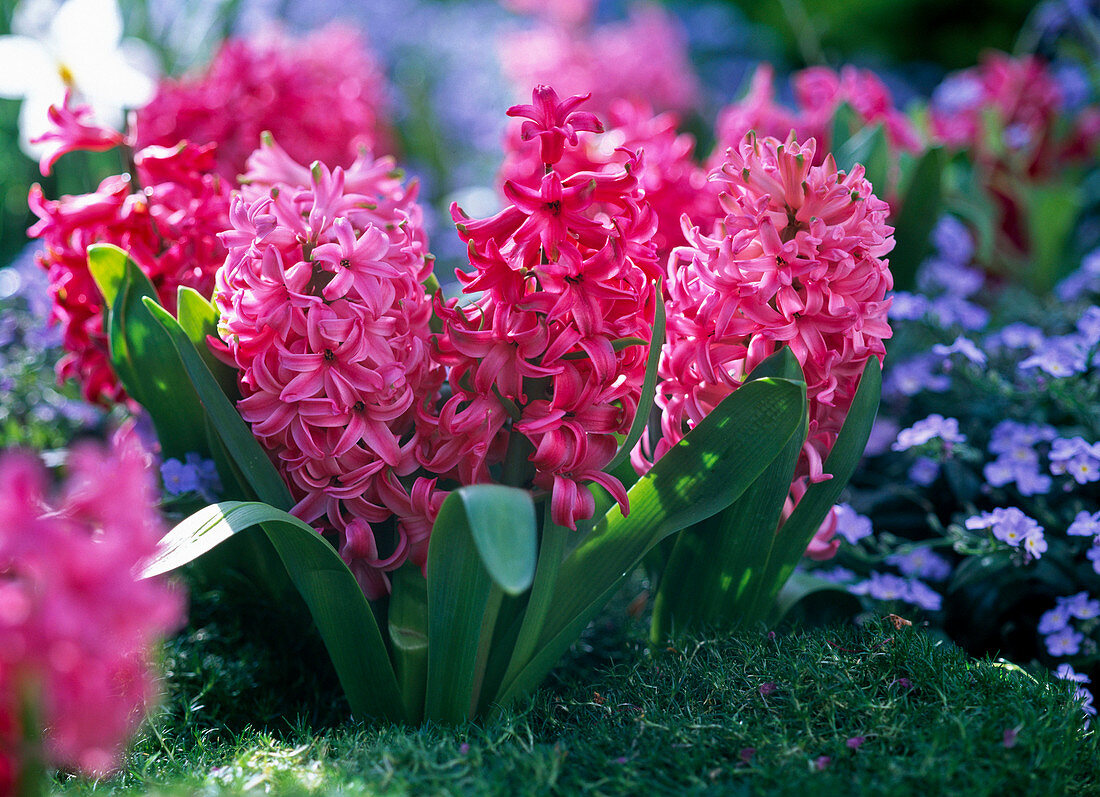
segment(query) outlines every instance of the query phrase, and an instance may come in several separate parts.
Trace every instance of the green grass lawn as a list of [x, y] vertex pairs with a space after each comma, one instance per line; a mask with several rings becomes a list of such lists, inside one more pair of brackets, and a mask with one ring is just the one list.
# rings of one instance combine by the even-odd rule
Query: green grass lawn
[[59, 775], [56, 791], [63, 794], [498, 794], [967, 794], [1099, 794], [1097, 735], [1082, 728], [1082, 714], [1065, 685], [990, 662], [976, 662], [919, 628], [896, 629], [886, 620], [807, 631], [696, 635], [666, 649], [648, 650], [641, 623], [594, 625], [540, 692], [488, 721], [456, 728], [371, 726], [353, 722], [313, 639], [248, 637], [241, 632], [253, 621], [229, 619], [216, 603], [196, 601], [191, 628], [167, 647], [170, 696], [156, 719], [137, 739], [121, 776], [99, 783]]

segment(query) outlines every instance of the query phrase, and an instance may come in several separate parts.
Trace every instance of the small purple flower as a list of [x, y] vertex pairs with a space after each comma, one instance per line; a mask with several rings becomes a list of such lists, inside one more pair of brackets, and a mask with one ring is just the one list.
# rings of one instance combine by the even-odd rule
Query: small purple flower
[[900, 427], [896, 421], [883, 415], [878, 415], [874, 421], [865, 450], [866, 456], [876, 456], [884, 453], [889, 450], [890, 444], [895, 440]]
[[861, 540], [873, 534], [872, 524], [870, 519], [855, 512], [849, 504], [837, 504], [833, 510], [836, 521], [836, 533], [840, 535], [850, 544], [855, 545]]
[[931, 414], [910, 427], [899, 432], [897, 440], [891, 447], [893, 451], [905, 451], [924, 444], [938, 438], [943, 441], [946, 450], [951, 444], [966, 442], [966, 437], [959, 432], [958, 421], [954, 418], [946, 418], [938, 414]]
[[974, 76], [963, 73], [948, 75], [935, 89], [932, 95], [932, 106], [946, 114], [957, 114], [968, 110], [976, 106], [982, 99], [984, 92], [981, 82]]
[[939, 326], [944, 329], [957, 326], [965, 330], [974, 331], [982, 330], [987, 326], [989, 319], [989, 313], [984, 309], [960, 296], [948, 294], [932, 300], [929, 313]]
[[1020, 150], [1026, 148], [1031, 142], [1032, 136], [1026, 125], [1022, 123], [1018, 123], [1008, 126], [1003, 133], [1003, 139], [1005, 146], [1009, 149]]
[[858, 750], [866, 741], [866, 736], [854, 736], [846, 739], [846, 746], [850, 749], [854, 751]]
[[1016, 349], [1025, 348], [1036, 349], [1043, 345], [1044, 335], [1040, 329], [1022, 322], [1015, 322], [1006, 326], [994, 333], [986, 337], [985, 342], [986, 346], [991, 349], [995, 348]]
[[1100, 292], [1100, 247], [1085, 256], [1079, 269], [1069, 276], [1056, 286], [1055, 291], [1058, 298], [1065, 302], [1073, 301], [1086, 292]]
[[758, 691], [761, 697], [769, 696], [777, 691], [777, 687], [775, 683], [769, 682], [765, 682], [758, 687]]
[[907, 583], [904, 600], [926, 611], [939, 611], [942, 607], [942, 596], [923, 582], [916, 580], [912, 580]]
[[893, 300], [889, 310], [889, 317], [891, 321], [908, 320], [921, 320], [929, 310], [929, 301], [925, 295], [901, 291], [892, 293]]
[[1015, 507], [995, 508], [992, 512], [984, 512], [980, 515], [967, 518], [964, 525], [969, 530], [990, 529], [994, 537], [1015, 548], [1023, 545], [1029, 554], [1036, 558], [1047, 549], [1042, 527], [1034, 520]]
[[1067, 627], [1071, 619], [1070, 613], [1067, 607], [1063, 604], [1058, 603], [1054, 608], [1048, 610], [1041, 615], [1037, 628], [1038, 633], [1044, 635], [1048, 635], [1061, 630]]
[[1045, 642], [1049, 654], [1056, 657], [1077, 655], [1084, 638], [1082, 633], [1075, 631], [1072, 627], [1068, 626], [1046, 637]]
[[1088, 444], [1081, 436], [1073, 438], [1058, 438], [1053, 441], [1049, 457], [1051, 461], [1050, 468], [1051, 472], [1056, 475], [1068, 474], [1080, 485], [1100, 480], [1100, 443]]
[[171, 495], [178, 495], [191, 492], [199, 492], [201, 481], [198, 470], [193, 466], [170, 457], [162, 464], [160, 469], [165, 491]]
[[1056, 378], [1063, 378], [1085, 372], [1087, 368], [1085, 347], [1082, 340], [1076, 336], [1062, 336], [1064, 337], [1048, 338], [1032, 355], [1021, 362], [1018, 368], [1025, 370], [1037, 367], [1047, 374]]
[[1078, 331], [1084, 340], [1086, 345], [1090, 347], [1100, 343], [1100, 307], [1093, 305], [1086, 309], [1077, 322], [1076, 327]]
[[943, 259], [958, 266], [964, 266], [970, 262], [974, 253], [974, 238], [967, 226], [955, 216], [948, 214], [943, 214], [938, 220], [932, 234], [933, 242], [939, 256]]
[[1091, 619], [1100, 616], [1100, 600], [1090, 599], [1087, 592], [1083, 591], [1066, 598], [1060, 598], [1059, 603], [1064, 605], [1068, 612], [1074, 617], [1078, 619]]
[[1093, 568], [1096, 573], [1100, 575], [1100, 547], [1094, 544], [1093, 548], [1086, 552], [1086, 556], [1092, 563]]
[[946, 358], [955, 353], [961, 354], [968, 361], [977, 365], [985, 365], [987, 361], [986, 354], [979, 349], [972, 341], [961, 335], [956, 337], [955, 341], [950, 345], [938, 344], [933, 345], [932, 352]]
[[852, 585], [848, 590], [854, 594], [867, 595], [874, 599], [883, 601], [898, 600], [905, 600], [909, 592], [906, 580], [894, 574], [886, 573], [872, 572], [868, 580]]
[[831, 763], [831, 756], [823, 755], [815, 759], [814, 766], [817, 771], [822, 771], [828, 768]]
[[891, 368], [886, 373], [884, 391], [889, 395], [913, 396], [922, 391], [943, 392], [949, 389], [951, 384], [949, 377], [941, 373], [936, 373], [936, 369], [942, 364], [942, 360], [929, 352], [913, 357], [906, 361], [893, 363]]
[[1088, 536], [1097, 537], [1100, 533], [1100, 511], [1091, 514], [1084, 510], [1078, 512], [1073, 521], [1066, 530], [1066, 534], [1070, 536]]
[[841, 583], [854, 582], [858, 575], [853, 571], [847, 568], [840, 566], [836, 566], [828, 569], [813, 570], [813, 575], [821, 579], [835, 583]]
[[894, 565], [906, 576], [912, 578], [922, 578], [934, 581], [943, 581], [951, 574], [951, 565], [947, 559], [926, 547], [917, 547], [905, 553], [892, 554], [887, 561]]
[[1058, 679], [1070, 681], [1077, 683], [1090, 683], [1091, 679], [1088, 675], [1081, 673], [1077, 673], [1069, 663], [1063, 663], [1058, 665], [1055, 671], [1055, 675]]
[[1009, 728], [1004, 731], [1002, 744], [1006, 748], [1012, 748], [1016, 746], [1018, 735], [1018, 729], [1014, 728]]
[[939, 475], [940, 469], [939, 463], [928, 457], [921, 456], [917, 458], [910, 467], [907, 474], [908, 479], [919, 485], [927, 487], [933, 483]]
[[756, 749], [751, 747], [747, 747], [740, 750], [739, 755], [740, 760], [745, 764], [751, 764], [756, 752]]

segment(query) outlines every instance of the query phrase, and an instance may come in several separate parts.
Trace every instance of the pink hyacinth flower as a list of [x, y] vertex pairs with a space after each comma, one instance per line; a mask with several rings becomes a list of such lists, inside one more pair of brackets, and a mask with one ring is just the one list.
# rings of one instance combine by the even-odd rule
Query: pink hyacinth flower
[[[815, 166], [815, 141], [800, 144], [791, 136], [784, 142], [750, 134], [727, 152], [726, 161], [711, 177], [721, 190], [720, 202], [725, 214], [708, 235], [684, 218], [689, 244], [676, 250], [669, 262], [666, 286], [667, 334], [660, 365], [657, 404], [662, 408], [662, 438], [653, 451], [636, 450], [635, 465], [642, 471], [697, 424], [763, 360], [785, 346], [795, 355], [806, 377], [810, 429], [799, 459], [786, 516], [804, 493], [807, 483], [828, 478], [821, 467], [841, 429], [866, 362], [872, 357], [882, 360], [891, 331], [886, 318], [892, 281], [885, 256], [894, 246], [885, 203], [876, 197], [858, 165], [849, 173], [838, 171], [831, 156]], [[834, 552], [829, 530], [824, 527], [812, 553]]]
[[250, 160], [245, 184], [230, 213], [232, 228], [222, 236], [229, 253], [218, 274], [215, 304], [221, 314], [219, 330], [227, 355], [239, 370], [240, 412], [274, 460], [297, 502], [292, 513], [338, 538], [338, 549], [370, 599], [389, 593], [388, 573], [408, 560], [424, 566], [430, 528], [445, 494], [434, 489], [434, 480], [419, 476], [408, 486], [400, 480], [417, 470], [417, 454], [426, 443], [419, 417], [434, 399], [444, 375], [431, 357], [430, 328], [432, 301], [423, 286], [432, 269], [415, 188], [402, 185], [391, 159], [361, 155], [349, 168], [304, 168], [270, 139]]
[[[179, 626], [183, 618], [182, 594], [155, 580], [136, 580], [135, 572], [154, 552], [165, 527], [156, 511], [156, 484], [133, 434], [122, 434], [107, 452], [88, 443], [72, 449], [67, 465], [68, 478], [61, 492], [52, 495], [44, 467], [29, 454], [9, 453], [0, 456], [0, 636], [0, 751], [15, 750], [24, 701], [35, 703], [44, 726], [47, 763], [101, 776], [116, 768], [124, 745], [157, 693], [152, 670], [156, 641]], [[0, 785], [19, 761], [4, 772], [6, 752], [0, 752]]]
[[450, 396], [437, 415], [431, 455], [420, 458], [423, 467], [464, 482], [493, 480], [498, 467], [506, 482], [549, 492], [551, 518], [555, 524], [572, 528], [595, 512], [589, 482], [603, 486], [628, 511], [623, 484], [603, 471], [618, 449], [617, 435], [627, 432], [640, 400], [648, 347], [638, 344], [615, 347], [616, 340], [648, 341], [652, 335], [657, 266], [652, 236], [656, 223], [638, 182], [644, 170], [639, 154], [623, 151], [623, 164], [596, 171], [568, 169], [581, 142], [576, 132], [603, 129], [593, 116], [574, 110], [585, 97], [573, 97], [561, 103], [550, 87], [536, 87], [532, 104], [513, 108], [508, 113], [528, 118], [525, 139], [541, 138], [537, 177], [526, 184], [506, 180], [503, 191], [510, 204], [492, 218], [471, 221], [457, 207], [452, 210], [461, 237], [468, 243], [472, 272], [457, 272], [466, 293], [480, 292], [480, 297], [436, 303], [445, 330], [434, 340], [440, 361], [449, 367]]

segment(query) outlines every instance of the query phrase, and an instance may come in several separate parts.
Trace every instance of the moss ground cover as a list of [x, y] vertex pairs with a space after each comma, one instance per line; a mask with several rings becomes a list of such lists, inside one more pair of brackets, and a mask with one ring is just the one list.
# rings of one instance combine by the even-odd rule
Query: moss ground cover
[[171, 692], [163, 709], [135, 744], [122, 776], [99, 783], [61, 776], [55, 786], [58, 794], [503, 794], [652, 793], [787, 794], [1096, 794], [1100, 751], [1066, 685], [991, 661], [976, 661], [926, 631], [876, 618], [863, 626], [835, 625], [810, 631], [703, 633], [656, 651], [645, 648], [643, 622], [594, 624], [541, 691], [478, 726], [369, 727], [348, 720], [339, 690], [313, 640], [256, 634], [258, 614], [233, 621], [205, 597], [194, 606], [192, 626], [165, 650]]

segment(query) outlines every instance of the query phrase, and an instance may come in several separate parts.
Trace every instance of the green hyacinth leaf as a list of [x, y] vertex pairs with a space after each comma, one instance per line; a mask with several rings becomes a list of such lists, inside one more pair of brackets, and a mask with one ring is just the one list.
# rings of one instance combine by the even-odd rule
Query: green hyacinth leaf
[[516, 675], [502, 686], [498, 703], [502, 705], [536, 685], [607, 602], [624, 579], [652, 547], [670, 535], [715, 514], [736, 500], [762, 473], [797, 432], [805, 412], [805, 386], [788, 380], [764, 379], [748, 383], [729, 396], [629, 490], [630, 513], [626, 517], [615, 504], [561, 565], [558, 582], [566, 587], [558, 590], [536, 647], [529, 660], [515, 667]]
[[255, 494], [262, 502], [288, 510], [293, 504], [289, 491], [271, 462], [213, 376], [193, 344], [175, 318], [160, 306], [146, 299], [146, 305], [153, 316], [167, 334], [174, 348], [174, 361], [178, 363], [189, 378], [203, 411], [208, 415], [215, 430], [225, 445], [225, 449]]
[[650, 344], [644, 381], [638, 407], [627, 435], [611, 461], [603, 470], [610, 472], [629, 457], [631, 451], [647, 428], [655, 396], [661, 350], [665, 339], [666, 321], [664, 303], [661, 297], [661, 286], [658, 282], [655, 316], [652, 337]]
[[256, 527], [266, 535], [307, 607], [318, 630], [355, 716], [364, 719], [409, 720], [390, 658], [373, 613], [354, 576], [334, 549], [309, 525], [281, 510], [265, 504], [248, 502], [224, 502], [206, 507], [178, 524], [160, 541], [158, 553], [144, 568], [142, 577], [151, 577], [174, 570], [197, 559], [232, 537]]
[[433, 527], [427, 562], [428, 638], [429, 642], [425, 719], [455, 724], [471, 718], [477, 713], [497, 620], [505, 594], [516, 595], [529, 588], [535, 572], [537, 526], [533, 502], [528, 491], [499, 485], [476, 485], [457, 489], [445, 499]]
[[177, 320], [225, 394], [234, 403], [241, 398], [237, 384], [237, 371], [219, 360], [214, 355], [207, 341], [209, 337], [218, 338], [219, 313], [212, 304], [192, 288], [180, 286], [177, 299]]

